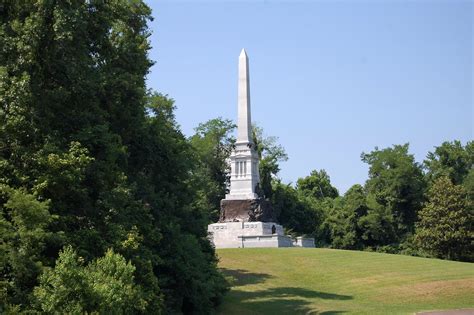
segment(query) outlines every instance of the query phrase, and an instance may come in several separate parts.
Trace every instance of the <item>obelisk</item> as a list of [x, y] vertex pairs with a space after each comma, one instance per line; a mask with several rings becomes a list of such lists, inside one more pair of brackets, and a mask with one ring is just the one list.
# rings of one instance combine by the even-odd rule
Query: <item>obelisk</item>
[[251, 124], [249, 65], [248, 56], [243, 48], [239, 56], [238, 99], [238, 134], [235, 146], [230, 156], [231, 169], [230, 186], [230, 191], [221, 202], [219, 221], [208, 225], [208, 237], [216, 248], [278, 247], [290, 247], [294, 246], [309, 247], [314, 247], [314, 239], [298, 238], [294, 241], [284, 233], [284, 228], [277, 223], [271, 203], [258, 193], [259, 175], [258, 166], [259, 162], [253, 139]]
[[249, 69], [249, 63], [248, 56], [243, 48], [239, 56], [238, 99], [238, 135], [235, 147], [230, 157], [231, 165], [230, 193], [226, 195], [226, 199], [231, 200], [237, 200], [256, 199], [259, 197], [256, 191], [259, 183], [258, 156], [255, 149], [252, 135], [251, 120], [250, 90]]
[[253, 143], [251, 124], [250, 92], [249, 64], [248, 56], [243, 48], [239, 56], [238, 91], [238, 134], [237, 143]]

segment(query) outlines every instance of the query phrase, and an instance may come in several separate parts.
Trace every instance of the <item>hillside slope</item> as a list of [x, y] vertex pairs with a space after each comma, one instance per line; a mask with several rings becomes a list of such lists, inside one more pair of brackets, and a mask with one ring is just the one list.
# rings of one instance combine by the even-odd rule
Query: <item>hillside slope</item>
[[406, 256], [354, 251], [323, 249], [293, 248], [266, 249], [222, 249], [217, 251], [220, 259], [219, 265], [228, 277], [232, 279], [233, 286], [219, 310], [220, 314], [334, 314], [345, 313], [368, 314], [411, 314], [418, 311], [463, 308], [474, 308], [474, 264]]

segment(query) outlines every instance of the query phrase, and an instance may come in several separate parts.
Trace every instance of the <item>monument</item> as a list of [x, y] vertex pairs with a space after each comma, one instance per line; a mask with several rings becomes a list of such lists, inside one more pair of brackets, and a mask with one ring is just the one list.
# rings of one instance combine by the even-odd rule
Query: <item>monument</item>
[[248, 56], [243, 48], [239, 57], [238, 104], [238, 134], [236, 143], [230, 157], [231, 170], [230, 185], [230, 191], [221, 202], [221, 208], [219, 222], [208, 226], [209, 235], [216, 248], [273, 247], [289, 247], [293, 246], [314, 247], [314, 240], [300, 237], [295, 240], [288, 236], [284, 235], [283, 227], [276, 223], [271, 203], [258, 195], [259, 179], [259, 162], [252, 135], [251, 122], [249, 65]]

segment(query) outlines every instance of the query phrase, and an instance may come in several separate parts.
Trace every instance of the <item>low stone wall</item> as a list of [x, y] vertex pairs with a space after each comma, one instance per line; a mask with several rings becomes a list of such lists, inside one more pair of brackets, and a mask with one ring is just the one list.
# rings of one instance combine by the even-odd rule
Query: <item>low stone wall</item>
[[242, 241], [242, 248], [246, 248], [277, 247], [291, 247], [293, 246], [291, 238], [287, 236], [283, 235], [260, 235], [258, 236], [238, 236]]
[[305, 247], [314, 248], [315, 246], [315, 240], [314, 238], [298, 237], [293, 241], [293, 246], [298, 247]]

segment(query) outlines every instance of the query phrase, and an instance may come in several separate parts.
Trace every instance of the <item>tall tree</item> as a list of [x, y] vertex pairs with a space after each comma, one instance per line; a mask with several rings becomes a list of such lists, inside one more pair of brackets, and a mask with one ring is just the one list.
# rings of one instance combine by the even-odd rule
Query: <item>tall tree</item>
[[280, 163], [288, 160], [288, 156], [283, 147], [278, 142], [278, 138], [274, 136], [265, 136], [263, 129], [257, 125], [254, 124], [252, 129], [254, 141], [260, 162], [259, 165], [260, 185], [261, 191], [265, 197], [270, 199], [273, 193], [272, 186], [272, 180], [276, 177], [280, 170]]
[[474, 141], [468, 141], [464, 147], [460, 141], [457, 140], [452, 142], [444, 142], [439, 146], [435, 148], [434, 152], [429, 152], [427, 158], [424, 162], [424, 165], [427, 170], [427, 176], [430, 181], [433, 181], [440, 177], [448, 176], [455, 185], [462, 184], [465, 179], [474, 166]]
[[[143, 1], [5, 1], [0, 8], [0, 183], [15, 191], [21, 191], [27, 196], [32, 195], [39, 203], [49, 200], [48, 209], [54, 220], [40, 227], [54, 236], [45, 245], [38, 259], [28, 266], [28, 275], [37, 275], [42, 269], [37, 262], [43, 262], [51, 267], [61, 248], [70, 244], [87, 263], [101, 257], [109, 248], [129, 259], [136, 268], [134, 280], [142, 289], [147, 312], [195, 312], [208, 313], [224, 292], [224, 282], [216, 268], [217, 260], [206, 236], [206, 216], [192, 204], [196, 193], [191, 183], [190, 174], [196, 162], [189, 144], [174, 120], [172, 100], [160, 94], [146, 93], [145, 78], [152, 64], [148, 57], [149, 44], [147, 23], [151, 18], [151, 11]], [[31, 298], [34, 282], [30, 278], [27, 285], [19, 285], [6, 291], [6, 303], [15, 304], [18, 293]], [[15, 226], [13, 204], [2, 196], [1, 205], [6, 226]], [[6, 277], [13, 277], [11, 260], [6, 260]], [[30, 308], [27, 298], [21, 309]]]
[[[149, 260], [146, 266], [151, 267], [163, 293], [167, 313], [177, 309], [185, 313], [208, 313], [220, 300], [226, 290], [226, 282], [217, 271], [217, 259], [207, 236], [208, 215], [201, 207], [197, 207], [194, 201], [199, 197], [199, 192], [193, 182], [193, 172], [199, 164], [192, 147], [177, 126], [174, 114], [174, 101], [165, 96], [156, 93], [148, 97], [146, 107], [149, 113], [140, 138], [140, 143], [132, 153], [130, 160], [134, 166], [130, 176], [137, 185], [137, 194], [151, 212], [151, 223], [140, 222], [145, 230], [139, 231], [147, 250], [145, 254]], [[148, 261], [143, 261], [138, 264], [132, 261], [137, 268]]]
[[317, 229], [320, 224], [321, 216], [319, 212], [318, 213], [319, 208], [315, 207], [308, 198], [303, 197], [299, 195], [297, 190], [288, 184], [284, 184], [277, 180], [273, 181], [272, 203], [278, 222], [288, 229], [296, 233], [303, 234], [315, 234]]
[[236, 126], [231, 121], [220, 118], [216, 118], [200, 124], [195, 129], [195, 134], [190, 138], [190, 142], [195, 150], [198, 161], [198, 166], [193, 171], [193, 181], [198, 191], [198, 197], [195, 202], [200, 207], [209, 211], [211, 221], [214, 222], [218, 219], [221, 199], [225, 198], [230, 178], [230, 166], [227, 162], [236, 139], [231, 134]]
[[353, 249], [362, 249], [365, 245], [362, 237], [364, 230], [361, 223], [361, 219], [367, 215], [368, 209], [366, 198], [366, 193], [361, 185], [354, 185], [345, 193], [344, 197], [335, 199], [326, 219], [325, 223], [329, 228], [331, 236], [331, 245], [336, 248]]
[[[409, 145], [396, 145], [390, 148], [380, 150], [377, 148], [371, 152], [362, 154], [362, 161], [369, 164], [369, 178], [365, 184], [365, 188], [368, 194], [369, 207], [372, 209], [368, 214], [374, 219], [370, 225], [374, 226], [376, 220], [380, 219], [377, 225], [378, 229], [388, 225], [392, 225], [396, 236], [392, 241], [397, 241], [403, 238], [406, 233], [413, 231], [418, 211], [421, 207], [424, 197], [423, 198], [425, 184], [421, 167], [414, 159], [413, 155], [408, 153]], [[386, 238], [386, 243], [390, 240]], [[393, 223], [389, 223], [393, 219]]]
[[429, 191], [428, 195], [429, 201], [419, 213], [420, 220], [417, 224], [415, 239], [420, 248], [426, 251], [436, 257], [448, 259], [462, 259], [474, 261], [474, 245], [472, 241], [474, 238], [474, 211], [472, 201], [468, 198], [465, 189], [459, 185], [454, 185], [449, 177], [439, 177], [433, 184]]
[[469, 171], [468, 175], [465, 178], [463, 182], [463, 185], [466, 190], [468, 194], [468, 197], [472, 200], [470, 201], [474, 202], [474, 168], [471, 168]]

